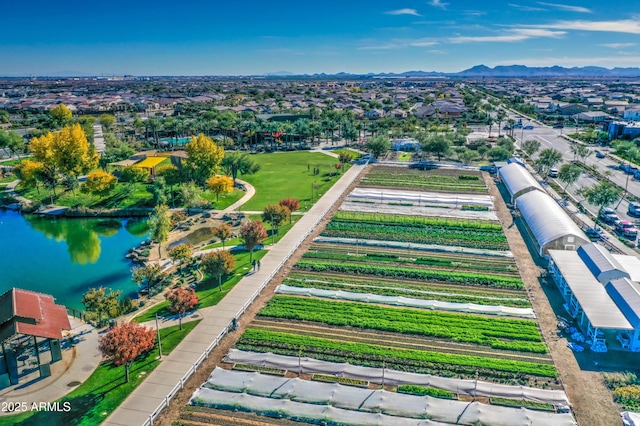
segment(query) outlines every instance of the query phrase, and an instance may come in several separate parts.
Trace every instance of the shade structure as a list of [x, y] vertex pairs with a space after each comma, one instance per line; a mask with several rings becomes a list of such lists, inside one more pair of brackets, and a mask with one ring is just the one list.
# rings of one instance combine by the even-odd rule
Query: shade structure
[[539, 183], [525, 168], [525, 167], [516, 163], [511, 163], [498, 169], [498, 174], [510, 194], [512, 203], [520, 196], [534, 190], [544, 191], [542, 187]]
[[539, 247], [539, 254], [544, 255], [548, 249], [575, 250], [582, 245], [590, 243], [589, 239], [556, 202], [548, 195], [539, 191], [532, 191], [518, 197], [516, 201], [516, 206], [534, 237]]

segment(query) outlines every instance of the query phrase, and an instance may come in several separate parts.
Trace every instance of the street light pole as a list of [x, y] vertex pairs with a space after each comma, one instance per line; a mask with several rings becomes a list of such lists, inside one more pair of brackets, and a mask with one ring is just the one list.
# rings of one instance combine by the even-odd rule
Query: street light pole
[[159, 358], [162, 359], [162, 353], [161, 338], [159, 330], [158, 318], [158, 314], [157, 311], [155, 315], [156, 329], [158, 341], [159, 354]]

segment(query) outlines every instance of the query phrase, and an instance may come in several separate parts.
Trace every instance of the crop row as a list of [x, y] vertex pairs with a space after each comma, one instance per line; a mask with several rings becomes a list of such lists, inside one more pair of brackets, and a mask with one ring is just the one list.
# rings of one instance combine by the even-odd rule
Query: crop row
[[523, 308], [531, 307], [530, 302], [525, 298], [509, 297], [506, 295], [500, 298], [499, 293], [492, 296], [486, 295], [479, 295], [472, 293], [453, 293], [445, 289], [438, 291], [427, 285], [422, 287], [403, 284], [396, 284], [388, 282], [364, 281], [351, 280], [347, 282], [343, 280], [315, 279], [302, 279], [289, 276], [284, 280], [283, 284], [296, 287], [346, 291], [356, 293], [366, 293], [384, 296], [401, 296], [416, 299], [458, 303], [473, 303], [483, 305], [494, 305]]
[[501, 274], [519, 275], [517, 269], [511, 264], [504, 265], [498, 264], [495, 266], [488, 262], [478, 265], [465, 264], [461, 262], [457, 262], [451, 259], [428, 257], [418, 257], [412, 258], [395, 254], [373, 253], [360, 253], [356, 255], [353, 253], [341, 253], [334, 250], [309, 250], [303, 256], [303, 258], [312, 259], [340, 260], [353, 261], [364, 260], [362, 261], [403, 263], [433, 267], [460, 269], [468, 270], [487, 271]]
[[[557, 373], [553, 365], [522, 361], [509, 360], [478, 356], [462, 355], [407, 349], [399, 349], [369, 344], [346, 342], [301, 335], [248, 328], [243, 335], [237, 345], [238, 349], [262, 352], [273, 352], [279, 354], [293, 356], [308, 356], [323, 360], [335, 362], [348, 362], [358, 365], [380, 367], [385, 363], [388, 368], [404, 371], [422, 372], [436, 374], [445, 377], [459, 375], [473, 377], [477, 373], [484, 377], [498, 377], [506, 379], [512, 378], [516, 375], [529, 375], [556, 378]], [[500, 372], [511, 374], [501, 376]]]
[[508, 250], [508, 244], [506, 238], [502, 232], [465, 229], [461, 228], [455, 229], [445, 227], [441, 228], [434, 226], [423, 226], [358, 222], [330, 221], [322, 235], [330, 237], [338, 237], [372, 239], [400, 241], [423, 244], [435, 244], [499, 250]]
[[345, 274], [362, 275], [369, 275], [385, 277], [414, 279], [430, 281], [437, 281], [453, 283], [458, 283], [476, 286], [484, 286], [509, 289], [522, 289], [523, 285], [521, 279], [514, 277], [510, 277], [482, 274], [436, 270], [429, 270], [360, 263], [332, 262], [326, 262], [302, 259], [296, 263], [295, 268], [299, 270], [305, 270], [317, 272], [336, 272]]
[[535, 322], [526, 320], [494, 318], [458, 313], [449, 313], [372, 305], [350, 302], [338, 302], [302, 297], [274, 296], [258, 314], [260, 316], [301, 321], [310, 321], [335, 326], [341, 326], [434, 337], [448, 339], [458, 342], [471, 343], [507, 350], [538, 353], [546, 353], [547, 349], [541, 338]]
[[490, 230], [502, 232], [502, 226], [498, 223], [489, 221], [448, 218], [443, 218], [428, 216], [411, 216], [391, 214], [376, 213], [347, 211], [339, 211], [333, 216], [332, 221], [344, 221], [373, 223], [396, 224], [425, 225], [446, 228], [481, 230]]

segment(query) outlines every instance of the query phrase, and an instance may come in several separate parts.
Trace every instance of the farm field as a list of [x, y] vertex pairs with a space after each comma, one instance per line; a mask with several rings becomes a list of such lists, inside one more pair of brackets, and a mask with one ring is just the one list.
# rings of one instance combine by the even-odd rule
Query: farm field
[[[338, 211], [284, 279], [269, 302], [262, 308], [236, 344], [236, 348], [248, 354], [271, 353], [281, 356], [332, 363], [347, 363], [354, 366], [435, 376], [452, 380], [473, 380], [516, 389], [561, 390], [558, 375], [541, 334], [500, 221], [352, 211]], [[480, 403], [492, 414], [502, 410], [556, 410], [553, 404], [534, 405], [536, 401], [506, 400], [498, 392]], [[438, 400], [457, 400], [457, 393], [436, 388], [390, 388], [382, 386], [397, 395], [398, 402], [423, 395]], [[390, 187], [402, 179], [429, 180], [431, 171], [418, 173], [408, 169], [398, 169], [401, 173], [392, 173], [384, 167], [373, 167], [367, 178], [391, 177], [384, 183]], [[230, 395], [215, 393], [228, 390], [216, 388], [216, 392], [205, 392], [195, 401], [218, 401], [207, 406], [216, 409], [228, 407]], [[442, 181], [444, 176], [467, 183], [476, 181], [447, 170], [436, 177]], [[515, 414], [504, 414], [504, 424], [518, 424]], [[475, 192], [479, 195], [487, 191], [480, 178]], [[257, 413], [262, 399], [247, 404]], [[337, 386], [355, 386], [363, 383], [342, 383], [336, 378]], [[436, 414], [432, 419], [446, 422], [447, 417]], [[396, 413], [398, 424], [403, 424], [404, 416]], [[307, 379], [300, 369], [299, 375], [285, 376]], [[390, 242], [397, 242], [406, 246], [385, 246]], [[483, 416], [468, 423], [488, 421]], [[348, 408], [359, 413], [367, 410]]]
[[453, 169], [438, 169], [427, 171], [414, 170], [406, 168], [378, 166], [365, 176], [361, 182], [361, 186], [404, 188], [412, 188], [433, 191], [455, 192], [468, 193], [487, 193], [486, 187], [479, 172]]
[[402, 241], [414, 243], [446, 245], [497, 250], [508, 250], [508, 244], [500, 224], [496, 222], [475, 220], [468, 220], [451, 218], [423, 217], [367, 213], [365, 212], [341, 211], [336, 213], [322, 234], [329, 237], [360, 238], [365, 239]]

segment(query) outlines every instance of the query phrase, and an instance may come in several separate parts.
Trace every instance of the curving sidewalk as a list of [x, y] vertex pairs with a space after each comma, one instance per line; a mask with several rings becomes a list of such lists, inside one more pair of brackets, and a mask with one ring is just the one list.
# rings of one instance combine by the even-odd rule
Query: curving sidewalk
[[354, 165], [325, 194], [261, 260], [261, 269], [251, 274], [247, 274], [217, 305], [200, 310], [203, 319], [187, 337], [176, 347], [135, 391], [107, 418], [103, 425], [112, 426], [148, 425], [177, 392], [200, 364], [204, 361], [219, 339], [226, 334], [232, 320], [240, 316], [255, 299], [266, 285], [342, 195], [363, 170], [365, 166]]

